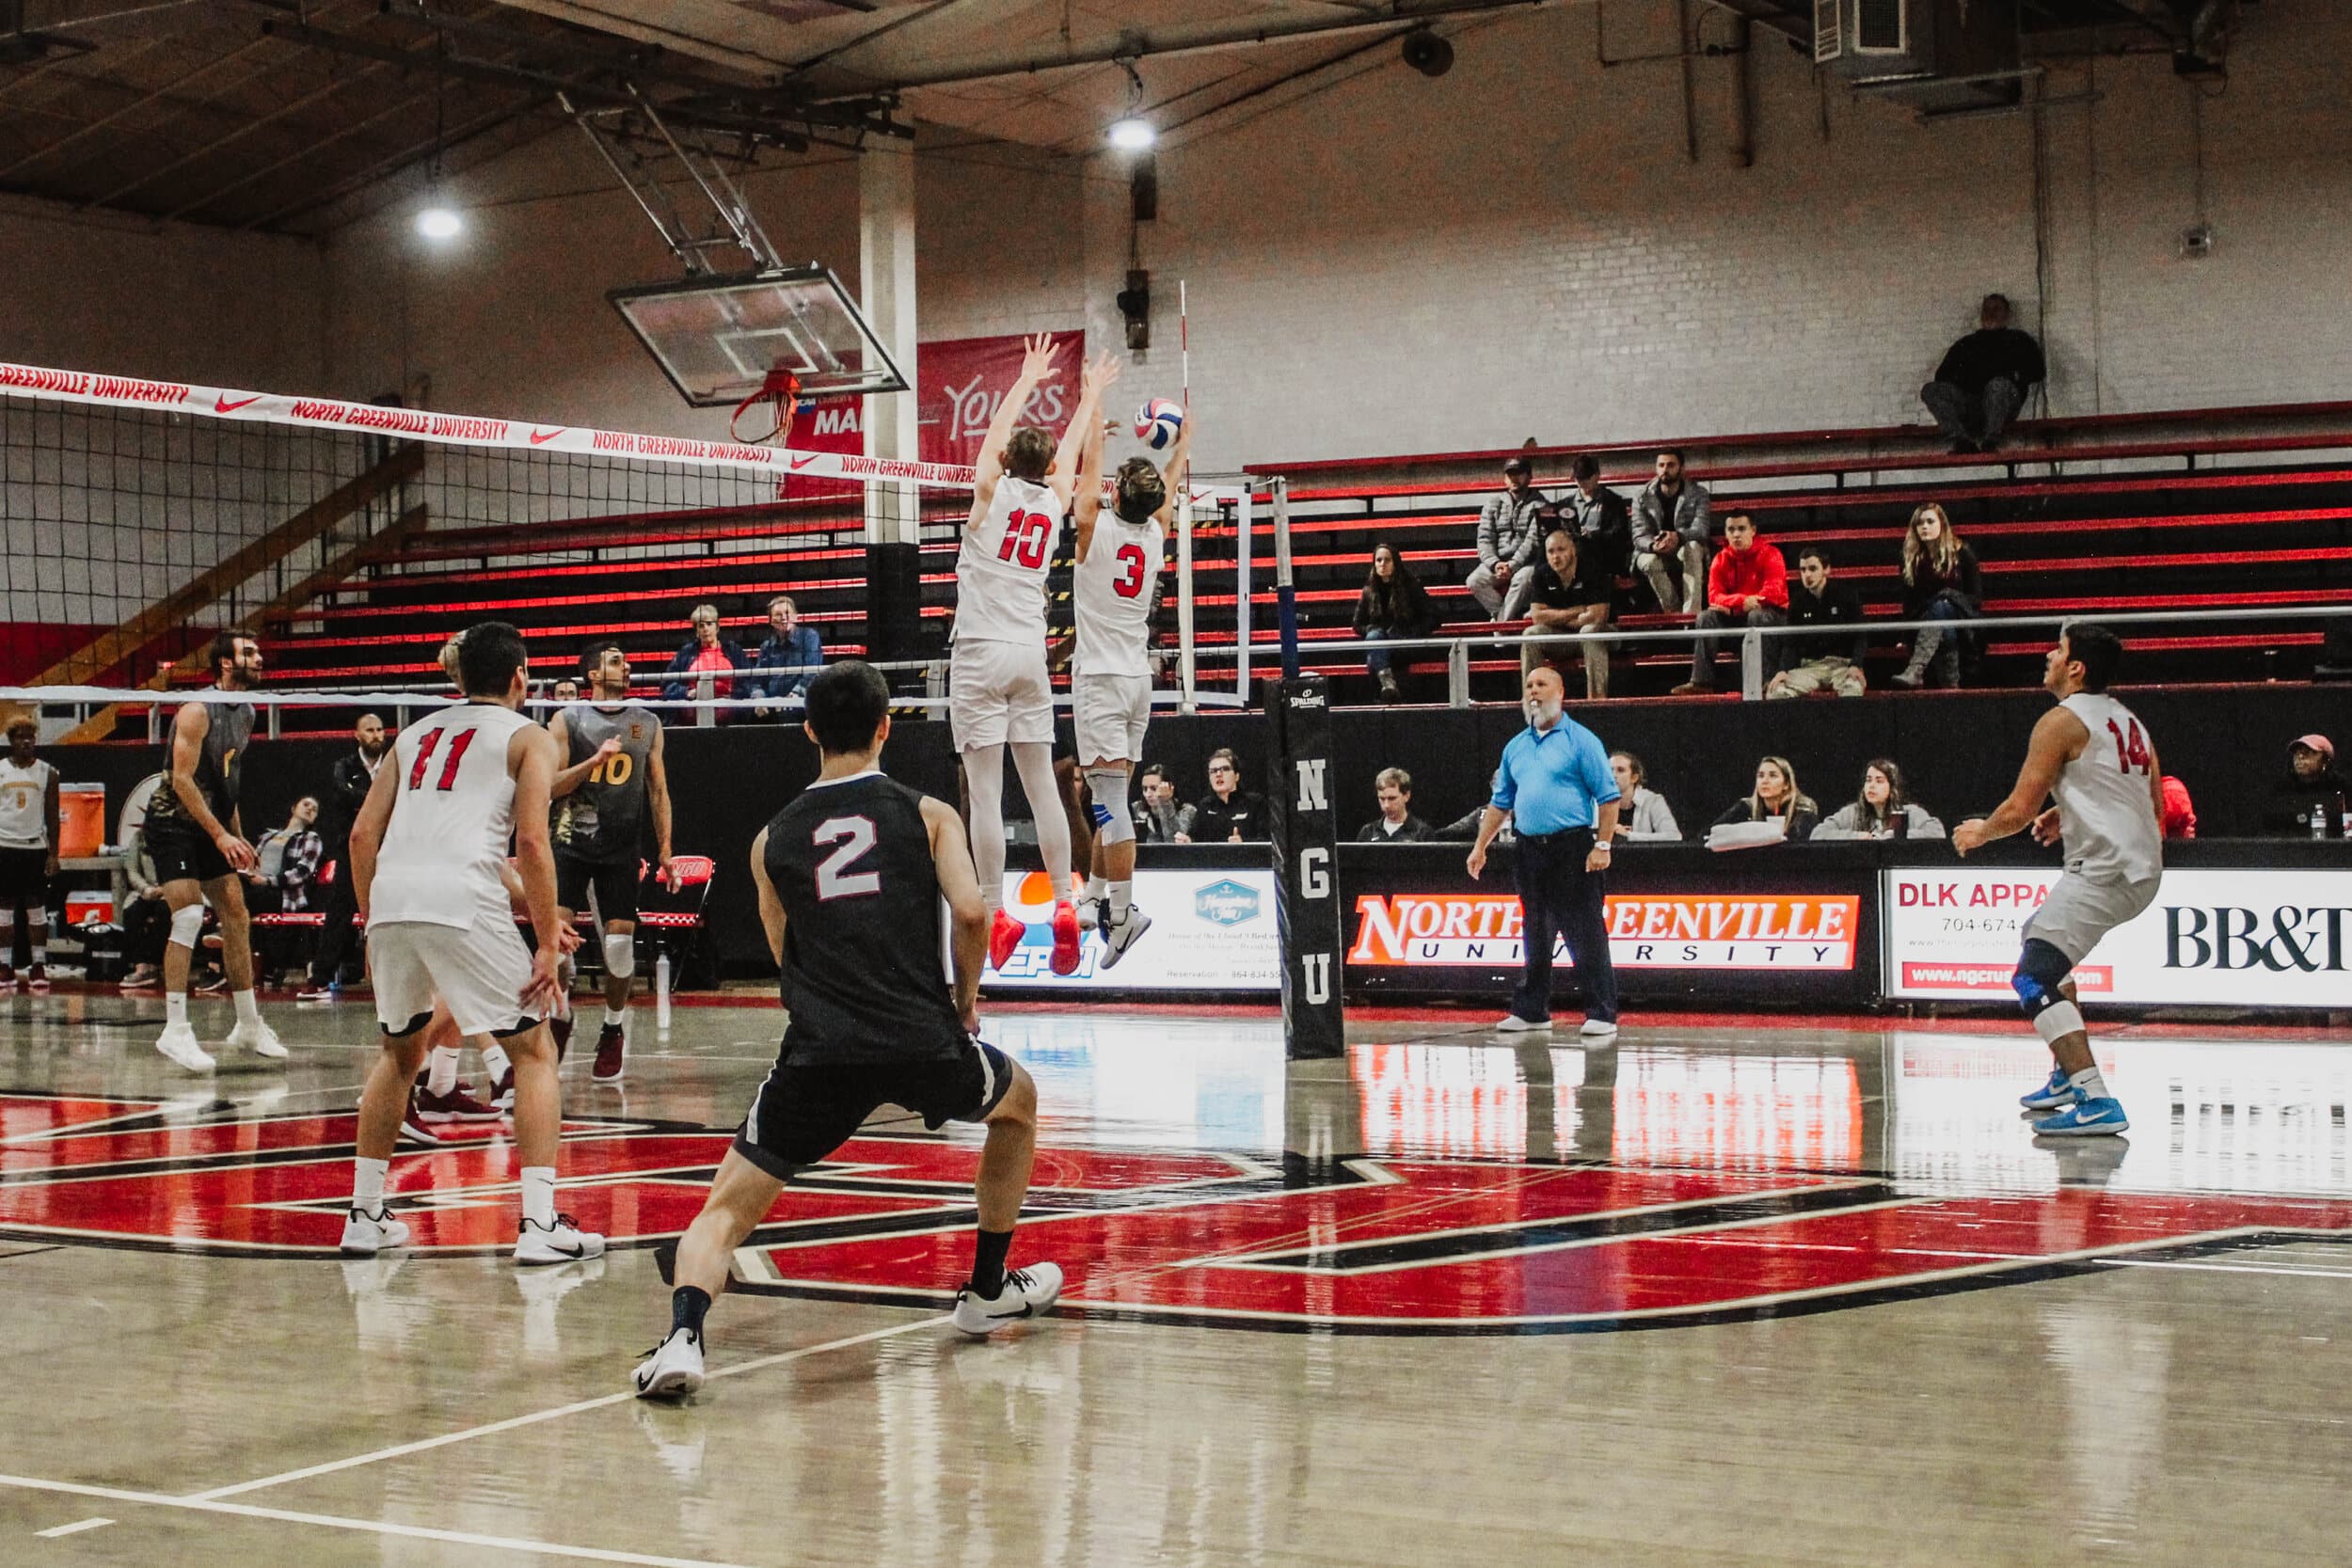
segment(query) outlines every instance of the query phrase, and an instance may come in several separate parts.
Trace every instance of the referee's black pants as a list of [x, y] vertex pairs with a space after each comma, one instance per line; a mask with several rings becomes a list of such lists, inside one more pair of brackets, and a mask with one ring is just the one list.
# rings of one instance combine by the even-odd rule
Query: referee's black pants
[[358, 937], [355, 920], [357, 910], [348, 843], [330, 847], [321, 863], [331, 862], [336, 865], [335, 880], [327, 887], [322, 925], [310, 965], [310, 981], [316, 988], [337, 982], [347, 969], [356, 980], [360, 966], [356, 960]]
[[1592, 829], [1517, 837], [1515, 854], [1518, 886], [1523, 911], [1524, 977], [1512, 1001], [1511, 1012], [1528, 1022], [1549, 1020], [1554, 936], [1565, 936], [1589, 1021], [1615, 1022], [1617, 1014], [1616, 990], [1605, 924], [1603, 873], [1586, 871], [1585, 861], [1596, 841]]

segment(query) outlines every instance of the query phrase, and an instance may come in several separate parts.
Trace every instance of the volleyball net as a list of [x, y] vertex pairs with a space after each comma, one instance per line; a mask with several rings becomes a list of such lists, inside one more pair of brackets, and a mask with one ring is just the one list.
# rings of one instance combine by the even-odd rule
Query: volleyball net
[[[202, 646], [221, 628], [260, 635], [271, 665], [262, 692], [273, 716], [405, 702], [425, 706], [448, 692], [435, 658], [447, 635], [484, 619], [511, 620], [525, 635], [540, 692], [577, 669], [580, 648], [606, 636], [622, 641], [652, 702], [696, 605], [717, 605], [723, 637], [752, 650], [768, 633], [768, 601], [788, 594], [833, 659], [868, 654], [869, 542], [914, 542], [920, 554], [916, 657], [886, 661], [910, 705], [942, 708], [957, 549], [976, 472], [958, 465], [596, 428], [0, 363], [0, 519], [5, 519], [7, 637], [0, 705], [38, 708], [45, 737], [102, 738], [109, 723], [136, 726], [147, 704], [206, 683]], [[1193, 526], [1174, 530], [1153, 638], [1170, 706], [1239, 706], [1250, 675], [1239, 658], [1197, 659], [1201, 647], [1248, 646], [1248, 488], [1194, 483], [1181, 501]], [[707, 718], [765, 704], [712, 679], [675, 701]], [[1067, 575], [1049, 588], [1049, 625], [1069, 630]]]

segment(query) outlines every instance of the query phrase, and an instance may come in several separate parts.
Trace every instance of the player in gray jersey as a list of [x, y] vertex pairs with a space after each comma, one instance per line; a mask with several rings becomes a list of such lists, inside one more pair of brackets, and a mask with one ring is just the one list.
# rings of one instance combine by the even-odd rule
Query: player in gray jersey
[[[172, 916], [164, 960], [167, 1024], [155, 1046], [162, 1054], [190, 1071], [210, 1071], [215, 1063], [198, 1039], [187, 1012], [189, 976], [208, 902], [217, 916], [224, 965], [238, 1017], [226, 1043], [275, 1060], [288, 1053], [258, 1011], [249, 928], [240, 875], [256, 863], [255, 850], [243, 837], [237, 806], [245, 754], [256, 714], [250, 704], [191, 701], [174, 718], [168, 775], [150, 804], [142, 833]], [[216, 692], [247, 690], [259, 680], [263, 658], [258, 641], [247, 634], [224, 631], [214, 638], [207, 652]]]
[[[551, 831], [557, 872], [559, 916], [568, 926], [582, 909], [592, 908], [601, 932], [605, 969], [605, 1008], [591, 1078], [599, 1083], [617, 1083], [624, 1074], [628, 1001], [632, 985], [641, 847], [644, 823], [650, 816], [656, 843], [657, 874], [673, 892], [677, 886], [672, 862], [672, 813], [666, 780], [661, 722], [650, 709], [628, 703], [631, 676], [626, 653], [616, 641], [603, 639], [585, 649], [580, 664], [593, 700], [561, 709], [547, 725], [558, 743], [561, 769], [554, 783]], [[568, 1037], [569, 1019], [561, 1027]]]
[[2037, 722], [2017, 784], [1989, 817], [1963, 822], [1951, 837], [1960, 855], [2029, 827], [2039, 844], [2063, 843], [2064, 873], [2026, 925], [2013, 988], [2057, 1063], [2046, 1084], [2020, 1099], [2026, 1109], [2057, 1113], [2032, 1123], [2039, 1136], [2108, 1135], [2129, 1127], [2122, 1106], [2109, 1092], [2092, 1053], [2072, 974], [2108, 932], [2145, 912], [2158, 895], [2162, 873], [2162, 771], [2152, 738], [2137, 717], [2106, 691], [2123, 652], [2120, 639], [2106, 627], [2077, 622], [2067, 626], [2046, 660], [2044, 687], [2059, 703]]

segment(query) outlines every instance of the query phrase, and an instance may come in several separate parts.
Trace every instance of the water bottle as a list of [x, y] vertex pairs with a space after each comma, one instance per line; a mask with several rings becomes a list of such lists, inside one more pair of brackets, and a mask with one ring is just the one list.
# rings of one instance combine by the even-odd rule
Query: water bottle
[[658, 956], [655, 970], [657, 1028], [665, 1035], [671, 1027], [671, 990], [672, 975], [669, 954], [664, 950]]
[[2328, 813], [2324, 802], [2314, 804], [2310, 815], [2310, 825], [2311, 836], [2315, 840], [2327, 838]]

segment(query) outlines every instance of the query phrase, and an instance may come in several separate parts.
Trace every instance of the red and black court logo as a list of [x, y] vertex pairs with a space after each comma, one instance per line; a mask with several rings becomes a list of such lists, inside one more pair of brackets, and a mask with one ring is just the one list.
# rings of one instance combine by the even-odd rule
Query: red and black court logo
[[[1403, 1158], [1343, 1158], [1308, 1172], [1219, 1153], [1042, 1149], [1015, 1256], [1062, 1265], [1065, 1313], [1271, 1330], [1425, 1334], [1561, 1332], [1673, 1326], [1838, 1308], [2031, 1280], [2286, 1239], [2352, 1240], [2352, 1200], [2277, 1196], [2134, 1194], [2090, 1186], [1985, 1195], [1919, 1194], [1870, 1176]], [[243, 1256], [333, 1256], [348, 1194], [352, 1117], [176, 1110], [157, 1103], [0, 1094], [0, 1235]], [[937, 1307], [968, 1268], [976, 1144], [918, 1136], [862, 1136], [801, 1178], [738, 1258], [739, 1288], [755, 1292]], [[655, 1121], [567, 1123], [564, 1207], [618, 1246], [657, 1244], [684, 1231], [726, 1146], [726, 1134]], [[511, 1246], [518, 1180], [512, 1143], [493, 1130], [396, 1160], [392, 1192], [422, 1256], [494, 1252]]]

